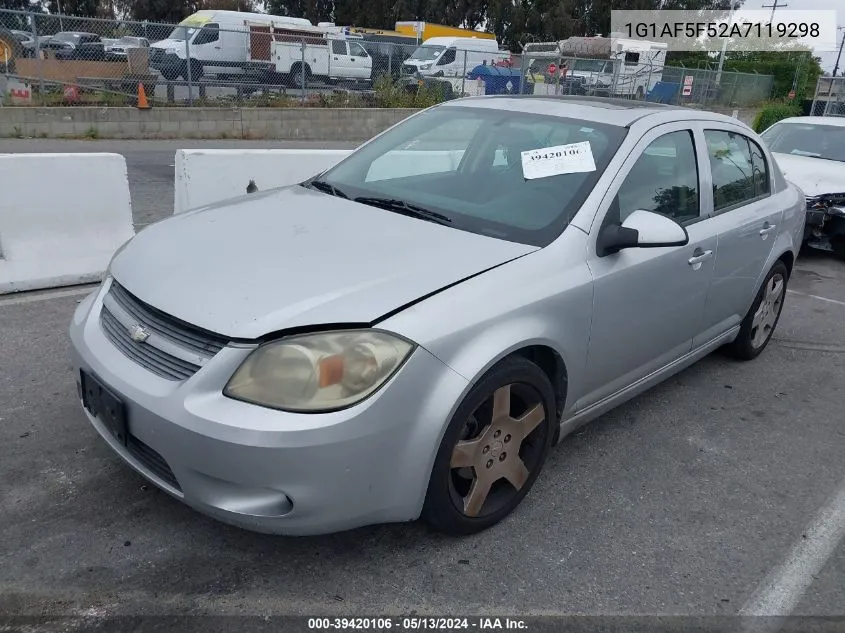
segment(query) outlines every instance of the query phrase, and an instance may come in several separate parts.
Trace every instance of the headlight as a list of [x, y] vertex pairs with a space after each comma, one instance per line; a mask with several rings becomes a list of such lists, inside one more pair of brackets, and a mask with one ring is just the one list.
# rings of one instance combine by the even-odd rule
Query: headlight
[[230, 379], [223, 393], [228, 397], [275, 409], [302, 412], [320, 412], [345, 408], [363, 400], [381, 387], [398, 369], [414, 349], [412, 344], [393, 335], [378, 331], [358, 330], [314, 334], [292, 337], [262, 345], [249, 356]]
[[430, 64], [419, 65], [419, 70], [426, 70], [430, 69], [432, 65]]

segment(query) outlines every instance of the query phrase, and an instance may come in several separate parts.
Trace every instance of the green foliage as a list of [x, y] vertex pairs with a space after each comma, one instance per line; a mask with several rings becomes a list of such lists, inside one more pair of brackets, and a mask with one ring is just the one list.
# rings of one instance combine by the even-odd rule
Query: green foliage
[[[786, 98], [790, 90], [795, 86], [796, 101], [812, 97], [819, 77], [822, 73], [819, 57], [813, 57], [809, 51], [750, 51], [748, 52], [729, 52], [726, 56], [723, 70], [735, 72], [756, 73], [763, 75], [772, 75], [774, 79], [772, 98]], [[666, 65], [678, 65], [690, 68], [709, 68], [715, 70], [718, 65], [718, 53], [691, 52], [687, 53], [669, 53]]]
[[382, 76], [374, 82], [375, 101], [376, 107], [389, 108], [426, 108], [437, 104], [445, 100], [445, 90], [436, 84], [425, 84], [420, 85], [394, 81], [390, 76]]
[[759, 133], [763, 131], [778, 121], [790, 117], [799, 116], [801, 113], [801, 108], [797, 104], [781, 101], [768, 103], [760, 110], [755, 118], [752, 126], [755, 131]]

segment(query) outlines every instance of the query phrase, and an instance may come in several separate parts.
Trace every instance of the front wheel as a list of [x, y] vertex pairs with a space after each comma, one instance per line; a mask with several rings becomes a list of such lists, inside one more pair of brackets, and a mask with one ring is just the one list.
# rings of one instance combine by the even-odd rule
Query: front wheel
[[778, 261], [772, 268], [766, 278], [748, 313], [742, 323], [740, 331], [735, 341], [725, 349], [732, 356], [741, 360], [752, 360], [758, 357], [767, 346], [770, 341], [779, 320], [785, 299], [789, 273], [787, 267], [782, 261]]
[[438, 451], [429, 484], [423, 511], [423, 518], [440, 531], [452, 535], [467, 535], [482, 531], [496, 524], [513, 511], [526, 496], [540, 472], [552, 442], [556, 413], [554, 390], [548, 378], [538, 366], [524, 358], [514, 357], [504, 361], [488, 372], [470, 392], [457, 410], [447, 429]]

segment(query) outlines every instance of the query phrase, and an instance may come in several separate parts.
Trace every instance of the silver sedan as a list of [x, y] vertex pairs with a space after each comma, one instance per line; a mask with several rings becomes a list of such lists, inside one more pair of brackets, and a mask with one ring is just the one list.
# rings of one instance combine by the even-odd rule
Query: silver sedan
[[743, 361], [763, 352], [777, 324], [805, 221], [805, 196], [786, 181], [757, 135], [737, 120], [711, 113], [649, 104], [586, 98], [485, 97], [452, 101], [417, 114], [371, 140], [333, 168], [302, 184], [190, 211], [149, 227], [119, 250], [100, 289], [79, 306], [70, 329], [82, 405], [94, 427], [123, 460], [163, 490], [209, 516], [253, 530], [287, 534], [325, 533], [376, 523], [424, 519], [448, 534], [471, 534], [494, 525], [514, 510], [530, 491], [552, 446], [574, 429], [720, 348]]

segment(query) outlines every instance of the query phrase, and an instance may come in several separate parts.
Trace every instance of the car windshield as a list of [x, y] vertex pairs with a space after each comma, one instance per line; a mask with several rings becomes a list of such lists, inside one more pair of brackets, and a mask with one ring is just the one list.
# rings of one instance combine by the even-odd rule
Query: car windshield
[[119, 38], [116, 43], [120, 44], [131, 45], [139, 45], [141, 40], [139, 38], [127, 36]]
[[54, 36], [54, 39], [65, 42], [69, 42], [74, 43], [78, 42], [81, 38], [80, 34], [72, 33], [59, 33]]
[[411, 59], [422, 61], [431, 61], [437, 58], [446, 48], [442, 46], [419, 46], [411, 56]]
[[168, 37], [168, 39], [178, 41], [184, 41], [188, 40], [193, 36], [197, 29], [192, 27], [178, 26], [172, 31]]
[[845, 126], [838, 126], [795, 122], [797, 123], [779, 123], [769, 128], [760, 135], [772, 152], [817, 158], [836, 161], [845, 162]]
[[588, 59], [577, 59], [574, 63], [573, 70], [577, 71], [594, 72], [605, 72], [606, 60]]
[[[381, 199], [379, 203], [401, 213], [400, 205], [416, 207], [457, 229], [542, 247], [555, 240], [584, 202], [626, 135], [625, 128], [581, 120], [465, 106], [440, 106], [411, 118], [372, 141], [320, 177], [320, 187], [325, 191], [351, 198]], [[573, 143], [579, 154], [573, 158]]]

